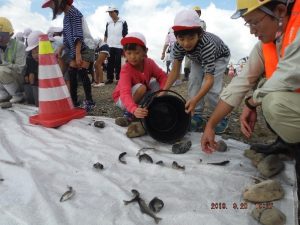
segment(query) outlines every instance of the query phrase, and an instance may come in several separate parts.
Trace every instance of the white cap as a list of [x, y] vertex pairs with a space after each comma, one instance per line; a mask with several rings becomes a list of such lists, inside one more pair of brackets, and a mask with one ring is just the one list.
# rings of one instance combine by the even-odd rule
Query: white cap
[[143, 46], [147, 47], [146, 46], [146, 40], [144, 35], [138, 32], [134, 32], [127, 34], [123, 39], [122, 37], [121, 43], [124, 47], [124, 45], [133, 43], [136, 44]]
[[183, 10], [176, 14], [174, 21], [174, 26], [172, 27], [174, 31], [188, 30], [196, 28], [201, 27], [200, 19], [198, 15], [195, 10], [189, 9], [185, 9], [187, 10]]
[[26, 28], [23, 32], [23, 36], [24, 38], [28, 38], [30, 34], [32, 31], [32, 29], [30, 28]]
[[116, 7], [110, 7], [112, 6], [108, 7], [108, 8], [106, 12], [110, 12], [118, 10]]
[[30, 51], [39, 45], [39, 36], [43, 34], [43, 32], [39, 31], [32, 31], [28, 37], [27, 41], [28, 45], [28, 48], [27, 46], [26, 51]]
[[17, 32], [15, 35], [15, 37], [17, 40], [24, 41], [23, 37], [23, 35], [24, 37], [23, 32]]

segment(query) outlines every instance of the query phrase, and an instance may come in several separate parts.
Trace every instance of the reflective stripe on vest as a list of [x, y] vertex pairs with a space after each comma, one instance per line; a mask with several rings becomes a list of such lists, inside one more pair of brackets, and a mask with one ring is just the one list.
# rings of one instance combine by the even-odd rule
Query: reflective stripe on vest
[[[292, 42], [293, 42], [299, 29], [300, 25], [300, 0], [296, 0], [295, 2], [287, 25], [285, 34], [284, 34], [280, 56], [283, 57], [285, 52], [284, 51], [286, 47], [287, 46]], [[271, 43], [262, 44], [262, 48], [265, 62], [265, 66], [266, 78], [269, 79], [273, 74], [277, 67], [278, 61], [278, 55], [276, 50], [276, 46], [273, 42]], [[300, 88], [296, 90], [296, 91], [300, 93]]]
[[5, 53], [4, 58], [4, 59], [6, 62], [14, 64], [16, 59], [17, 45], [17, 40], [13, 39], [12, 38], [12, 43], [10, 49], [9, 47]]

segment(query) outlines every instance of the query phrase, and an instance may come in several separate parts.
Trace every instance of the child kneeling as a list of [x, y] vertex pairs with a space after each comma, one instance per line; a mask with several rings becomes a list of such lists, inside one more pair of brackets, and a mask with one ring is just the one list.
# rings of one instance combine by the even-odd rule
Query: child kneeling
[[128, 126], [131, 121], [135, 118], [145, 118], [148, 114], [148, 110], [139, 106], [143, 99], [150, 94], [163, 88], [167, 78], [166, 74], [153, 60], [147, 57], [146, 38], [140, 33], [135, 32], [127, 35], [121, 40], [126, 60], [126, 63], [122, 66], [120, 74], [120, 79], [113, 93], [113, 97], [115, 104], [123, 110], [124, 110], [124, 116], [116, 119], [116, 124], [123, 126]]

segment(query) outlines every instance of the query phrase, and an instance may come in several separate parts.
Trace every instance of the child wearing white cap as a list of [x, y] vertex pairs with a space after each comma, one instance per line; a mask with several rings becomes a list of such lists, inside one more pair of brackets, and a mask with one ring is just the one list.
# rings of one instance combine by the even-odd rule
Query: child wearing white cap
[[146, 39], [141, 33], [133, 32], [135, 33], [130, 33], [124, 37], [121, 41], [127, 62], [122, 66], [120, 74], [120, 79], [113, 93], [113, 98], [117, 106], [124, 110], [125, 110], [124, 117], [117, 118], [116, 123], [119, 125], [124, 124], [125, 127], [127, 125], [132, 121], [133, 117], [139, 118], [143, 118], [147, 116], [148, 112], [147, 108], [142, 108], [138, 105], [147, 94], [158, 90], [164, 87], [167, 77], [165, 72], [151, 59], [147, 57]]
[[[168, 76], [168, 79], [164, 88], [165, 89], [169, 89], [176, 79], [180, 71], [181, 65], [184, 58], [186, 56], [191, 59], [191, 72], [188, 87], [188, 91], [189, 99], [186, 104], [186, 112], [192, 114], [191, 127], [191, 131], [203, 131], [205, 124], [205, 120], [203, 117], [204, 103], [204, 99], [208, 99], [211, 112], [214, 109], [219, 99], [219, 95], [222, 89], [223, 76], [230, 58], [230, 53], [229, 49], [219, 37], [211, 33], [204, 31], [201, 27], [201, 22], [197, 13], [193, 9], [180, 11], [175, 17], [173, 29], [177, 41], [174, 46], [173, 51], [174, 60], [172, 69]], [[225, 117], [216, 129], [216, 133], [223, 133], [228, 126], [228, 121]]]

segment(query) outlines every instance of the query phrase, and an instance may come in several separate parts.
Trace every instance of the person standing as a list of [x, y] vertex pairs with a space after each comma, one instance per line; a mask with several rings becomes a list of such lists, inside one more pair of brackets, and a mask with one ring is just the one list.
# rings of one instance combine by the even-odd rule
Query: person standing
[[25, 67], [26, 63], [25, 48], [24, 44], [19, 41], [13, 37], [14, 31], [11, 23], [8, 19], [4, 17], [0, 17], [0, 102], [5, 102], [9, 100], [12, 103], [17, 103], [23, 101], [23, 78], [23, 74]]
[[62, 54], [62, 50], [66, 50], [68, 59], [70, 61], [68, 73], [70, 77], [70, 92], [71, 96], [74, 106], [79, 106], [77, 91], [78, 84], [77, 81], [77, 76], [79, 76], [82, 82], [86, 100], [83, 101], [82, 107], [88, 112], [95, 108], [95, 103], [92, 98], [91, 85], [90, 80], [88, 76], [88, 69], [90, 64], [94, 62], [94, 41], [90, 33], [86, 22], [82, 14], [78, 9], [73, 6], [73, 0], [45, 0], [42, 6], [43, 8], [50, 7], [53, 12], [53, 20], [60, 14], [64, 13], [63, 25], [63, 45], [58, 51], [58, 57], [61, 57]]
[[119, 12], [117, 8], [113, 7], [109, 7], [107, 11], [112, 20], [108, 22], [107, 22], [105, 31], [104, 40], [109, 46], [109, 51], [110, 57], [108, 58], [107, 73], [107, 80], [104, 84], [109, 84], [113, 83], [114, 75], [115, 73], [115, 77], [117, 81], [119, 80], [121, 65], [121, 59], [123, 51], [123, 48], [120, 42], [122, 38], [126, 36], [128, 32], [128, 29], [127, 22], [119, 17]]
[[[184, 70], [184, 76], [183, 81], [188, 81], [191, 68], [191, 60], [187, 57], [185, 57]], [[199, 21], [201, 27], [205, 32], [206, 30], [206, 22], [200, 18], [201, 16], [201, 8], [199, 6], [195, 6], [194, 8], [193, 6], [193, 10], [198, 14], [200, 20]]]

